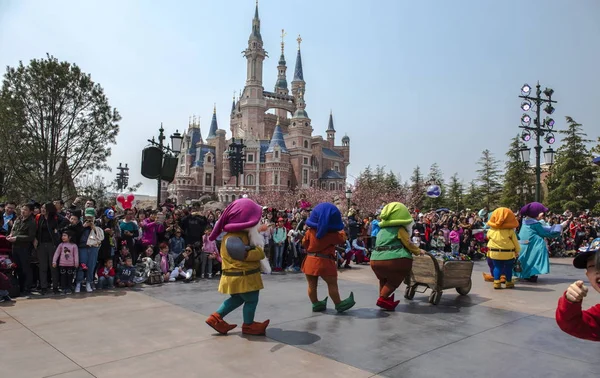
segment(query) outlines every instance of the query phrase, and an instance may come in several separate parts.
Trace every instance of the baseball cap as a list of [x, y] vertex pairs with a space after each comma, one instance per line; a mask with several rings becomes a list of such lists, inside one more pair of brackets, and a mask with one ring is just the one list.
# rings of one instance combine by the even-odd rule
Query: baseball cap
[[600, 251], [600, 238], [595, 238], [590, 244], [590, 245], [586, 251], [580, 253], [574, 258], [573, 262], [573, 266], [578, 269], [587, 269], [587, 262], [590, 256], [593, 256], [596, 252]]

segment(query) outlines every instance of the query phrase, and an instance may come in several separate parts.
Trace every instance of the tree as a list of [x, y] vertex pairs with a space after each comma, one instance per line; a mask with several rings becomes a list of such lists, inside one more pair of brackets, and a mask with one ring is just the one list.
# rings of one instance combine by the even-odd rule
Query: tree
[[13, 169], [13, 178], [10, 184], [19, 190], [24, 196], [41, 200], [62, 197], [68, 186], [82, 174], [105, 169], [107, 157], [111, 154], [110, 144], [114, 144], [119, 130], [118, 122], [122, 119], [116, 109], [111, 108], [103, 89], [76, 65], [66, 62], [60, 62], [55, 57], [48, 55], [45, 59], [33, 59], [26, 67], [21, 61], [16, 68], [7, 67], [0, 93], [0, 134], [0, 153]]
[[477, 170], [478, 176], [477, 180], [481, 184], [480, 188], [484, 204], [490, 209], [496, 206], [499, 201], [502, 189], [499, 162], [498, 160], [494, 159], [493, 154], [487, 149], [482, 152], [482, 156], [478, 164], [481, 168]]
[[458, 213], [463, 206], [463, 196], [464, 188], [462, 183], [459, 179], [456, 172], [450, 179], [448, 187], [448, 192], [446, 197], [447, 201], [450, 205], [449, 207], [455, 209]]
[[441, 195], [436, 198], [426, 197], [424, 201], [424, 208], [428, 210], [431, 209], [436, 209], [441, 208], [444, 202], [445, 192], [445, 185], [444, 181], [443, 174], [437, 163], [433, 163], [430, 168], [425, 185], [438, 185], [441, 190]]
[[566, 130], [560, 130], [559, 133], [563, 135], [562, 144], [558, 149], [554, 163], [551, 168], [549, 177], [547, 181], [549, 191], [547, 205], [552, 211], [562, 211], [569, 209], [574, 211], [592, 209], [596, 204], [598, 193], [595, 189], [596, 179], [595, 175], [599, 168], [592, 164], [592, 155], [586, 146], [591, 140], [586, 139], [586, 135], [583, 131], [583, 126], [567, 115], [566, 119], [568, 126]]
[[476, 180], [472, 180], [469, 185], [467, 192], [464, 198], [464, 203], [468, 208], [473, 209], [479, 209], [484, 206], [484, 198], [482, 189], [477, 184]]
[[411, 205], [418, 209], [422, 208], [425, 190], [425, 186], [424, 179], [419, 166], [417, 166], [414, 170], [412, 175], [410, 179], [411, 183], [410, 190], [410, 199]]
[[505, 164], [505, 168], [504, 183], [501, 200], [501, 205], [512, 209], [516, 209], [533, 200], [533, 196], [529, 192], [529, 188], [533, 185], [533, 180], [528, 162], [523, 162], [520, 155], [521, 140], [519, 134], [512, 139], [507, 155], [508, 159]]

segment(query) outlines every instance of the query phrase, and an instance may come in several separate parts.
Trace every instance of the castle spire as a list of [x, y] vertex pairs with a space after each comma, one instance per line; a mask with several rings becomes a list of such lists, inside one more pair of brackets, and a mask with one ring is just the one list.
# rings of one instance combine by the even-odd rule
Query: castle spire
[[277, 122], [275, 127], [274, 132], [266, 152], [273, 152], [275, 147], [278, 146], [282, 154], [283, 153], [288, 153], [287, 147], [286, 147], [282, 131], [279, 120], [279, 117], [277, 117]]
[[262, 44], [262, 37], [260, 33], [260, 20], [258, 10], [258, 0], [256, 0], [256, 4], [254, 17], [252, 21], [252, 32], [250, 38], [250, 39], [254, 39], [252, 38], [259, 40]]
[[207, 135], [207, 140], [210, 139], [215, 138], [216, 136], [216, 132], [218, 129], [218, 127], [216, 115], [216, 104], [215, 104], [213, 109], [213, 113], [210, 127], [208, 137]]
[[294, 73], [294, 81], [304, 81], [303, 76], [302, 62], [301, 55], [301, 51], [300, 47], [302, 40], [300, 35], [299, 34], [297, 39], [298, 45], [298, 49], [295, 68]]
[[236, 93], [234, 90], [233, 95], [233, 99], [231, 111], [232, 115], [235, 111], [235, 107], [236, 103], [235, 94]]
[[286, 35], [284, 28], [281, 31], [281, 55], [277, 67], [278, 71], [278, 75], [275, 87], [275, 92], [284, 94], [288, 94], [288, 89], [287, 85], [286, 72], [287, 68], [284, 53], [284, 38]]
[[332, 112], [330, 109], [330, 114], [329, 119], [327, 131], [331, 131], [335, 132], [333, 120], [332, 116]]

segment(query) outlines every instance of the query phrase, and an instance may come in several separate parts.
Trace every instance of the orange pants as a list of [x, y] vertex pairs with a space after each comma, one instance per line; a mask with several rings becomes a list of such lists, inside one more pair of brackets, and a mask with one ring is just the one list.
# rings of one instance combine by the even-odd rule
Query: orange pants
[[370, 264], [372, 269], [379, 281], [380, 287], [380, 296], [387, 299], [400, 285], [403, 281], [411, 272], [413, 260], [408, 258], [397, 258], [399, 259], [370, 261]]

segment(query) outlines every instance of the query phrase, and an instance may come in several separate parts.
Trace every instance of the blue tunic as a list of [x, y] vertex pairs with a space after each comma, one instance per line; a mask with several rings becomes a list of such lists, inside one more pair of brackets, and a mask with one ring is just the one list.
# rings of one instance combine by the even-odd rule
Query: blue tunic
[[526, 218], [523, 223], [519, 233], [519, 241], [521, 245], [521, 250], [519, 258], [522, 268], [521, 272], [515, 274], [517, 277], [526, 278], [536, 275], [549, 273], [549, 255], [546, 243], [544, 238], [554, 238], [559, 237], [561, 233], [554, 228], [548, 227], [533, 218]]

